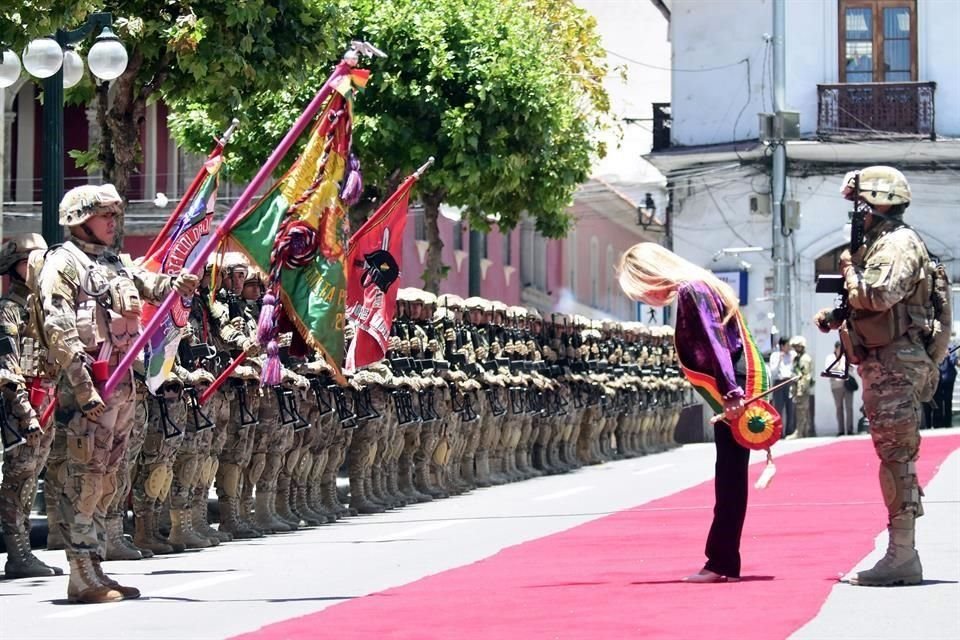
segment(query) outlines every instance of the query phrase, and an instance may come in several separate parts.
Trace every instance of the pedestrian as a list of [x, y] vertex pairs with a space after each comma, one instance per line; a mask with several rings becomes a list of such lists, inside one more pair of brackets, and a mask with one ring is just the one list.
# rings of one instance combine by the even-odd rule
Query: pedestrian
[[819, 311], [814, 320], [823, 332], [844, 326], [851, 343], [848, 356], [858, 367], [865, 411], [870, 424], [870, 432], [880, 463], [879, 480], [888, 516], [889, 544], [885, 555], [873, 568], [847, 576], [846, 580], [855, 585], [880, 586], [921, 583], [922, 565], [915, 547], [915, 518], [922, 514], [921, 493], [915, 467], [920, 447], [919, 422], [921, 403], [932, 398], [940, 374], [927, 349], [934, 337], [935, 309], [930, 297], [937, 283], [926, 246], [920, 236], [903, 221], [904, 212], [911, 202], [911, 190], [904, 175], [892, 167], [874, 166], [847, 175], [842, 188], [843, 197], [854, 202], [853, 221], [862, 224], [865, 242], [853, 255], [846, 249], [839, 259], [850, 312], [848, 318], [838, 317], [831, 308]]
[[765, 373], [756, 364], [762, 358], [739, 312], [739, 301], [732, 289], [713, 274], [689, 262], [657, 244], [640, 243], [630, 248], [621, 258], [618, 268], [620, 286], [630, 298], [655, 307], [663, 307], [677, 301], [675, 334], [678, 360], [686, 376], [716, 412], [724, 414], [724, 420], [716, 424], [715, 502], [713, 520], [706, 543], [707, 562], [699, 572], [685, 578], [685, 582], [708, 583], [739, 581], [741, 568], [740, 541], [747, 508], [749, 451], [734, 440], [729, 423], [738, 419], [745, 409], [745, 389], [747, 381]]
[[837, 436], [852, 435], [856, 433], [857, 428], [853, 421], [853, 410], [854, 392], [859, 388], [855, 378], [849, 375], [845, 378], [839, 377], [847, 370], [846, 357], [842, 350], [842, 343], [836, 340], [833, 353], [828, 355], [825, 360], [824, 369], [835, 374], [835, 377], [830, 377], [830, 386], [835, 405], [837, 424]]
[[798, 380], [792, 386], [795, 409], [796, 429], [789, 437], [793, 439], [817, 435], [813, 429], [811, 411], [814, 392], [813, 365], [812, 358], [806, 351], [806, 339], [802, 336], [795, 336], [789, 341], [796, 355], [793, 362], [792, 375]]
[[931, 428], [949, 428], [952, 423], [952, 400], [957, 373], [958, 361], [958, 351], [952, 351], [947, 354], [939, 364], [939, 383], [932, 401], [928, 424]]
[[[789, 379], [793, 376], [793, 362], [796, 354], [790, 346], [789, 337], [781, 336], [778, 342], [778, 349], [773, 351], [769, 356], [768, 370], [775, 385]], [[792, 434], [795, 428], [794, 409], [794, 404], [791, 394], [791, 385], [786, 385], [772, 392], [772, 403], [781, 416], [784, 437]]]

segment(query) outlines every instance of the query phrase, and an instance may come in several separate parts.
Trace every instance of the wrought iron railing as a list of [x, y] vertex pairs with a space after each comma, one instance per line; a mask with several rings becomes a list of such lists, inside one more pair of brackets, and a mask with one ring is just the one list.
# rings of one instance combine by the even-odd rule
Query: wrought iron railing
[[870, 83], [818, 84], [818, 133], [822, 135], [866, 134], [910, 134], [935, 138], [935, 111], [934, 104], [935, 82], [902, 82], [898, 83]]

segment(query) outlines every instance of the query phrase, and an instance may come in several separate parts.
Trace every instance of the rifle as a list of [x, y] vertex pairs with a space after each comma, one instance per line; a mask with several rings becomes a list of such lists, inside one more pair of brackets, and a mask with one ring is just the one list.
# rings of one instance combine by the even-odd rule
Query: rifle
[[258, 419], [249, 409], [245, 380], [234, 378], [230, 378], [229, 382], [233, 387], [237, 397], [240, 422], [240, 427], [243, 428], [258, 425]]
[[[865, 238], [865, 217], [871, 210], [869, 205], [860, 197], [860, 177], [858, 172], [854, 178], [854, 196], [852, 209], [849, 213], [851, 224], [851, 233], [849, 247], [849, 251], [852, 257], [863, 245]], [[816, 293], [835, 293], [838, 297], [838, 301], [828, 320], [829, 323], [837, 322], [841, 324], [848, 321], [850, 314], [849, 302], [842, 275], [819, 276], [815, 288]], [[848, 344], [849, 338], [845, 336], [845, 330], [841, 330], [841, 353], [820, 373], [821, 377], [844, 379], [849, 377], [850, 356]], [[832, 370], [843, 358], [844, 370], [842, 374]]]
[[357, 417], [345, 392], [343, 387], [337, 384], [331, 384], [326, 387], [333, 395], [334, 402], [342, 428], [347, 429], [358, 427]]
[[333, 408], [329, 399], [329, 396], [324, 384], [318, 377], [309, 377], [311, 391], [312, 389], [320, 414], [320, 418], [332, 412]]
[[168, 398], [168, 394], [175, 397], [176, 400], [182, 400], [181, 396], [183, 388], [179, 382], [165, 382], [160, 388], [156, 396], [164, 440], [182, 435], [182, 431], [173, 421], [169, 414], [168, 402], [173, 398]]
[[[0, 434], [4, 451], [9, 450], [26, 442], [26, 440], [19, 430], [10, 423], [5, 401], [0, 400]], [[15, 353], [14, 344], [12, 338], [8, 336], [0, 340], [0, 356], [5, 356]]]

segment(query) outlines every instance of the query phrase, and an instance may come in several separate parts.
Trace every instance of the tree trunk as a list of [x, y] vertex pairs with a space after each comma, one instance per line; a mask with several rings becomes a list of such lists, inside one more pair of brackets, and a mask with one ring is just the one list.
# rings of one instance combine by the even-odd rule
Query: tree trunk
[[423, 275], [424, 289], [434, 294], [438, 294], [440, 285], [450, 268], [443, 264], [441, 253], [444, 245], [440, 237], [438, 225], [439, 208], [444, 196], [443, 189], [429, 194], [423, 194], [422, 199], [424, 206], [425, 227], [428, 244]]
[[[136, 171], [140, 148], [139, 139], [140, 129], [145, 120], [146, 96], [138, 90], [136, 80], [142, 64], [142, 55], [135, 51], [125, 72], [113, 83], [113, 102], [104, 114], [102, 96], [98, 108], [103, 143], [101, 153], [103, 162], [104, 180], [114, 185], [119, 193], [125, 200], [129, 200], [128, 190], [131, 177]], [[118, 250], [123, 246], [124, 230], [123, 218], [118, 225], [114, 245]]]

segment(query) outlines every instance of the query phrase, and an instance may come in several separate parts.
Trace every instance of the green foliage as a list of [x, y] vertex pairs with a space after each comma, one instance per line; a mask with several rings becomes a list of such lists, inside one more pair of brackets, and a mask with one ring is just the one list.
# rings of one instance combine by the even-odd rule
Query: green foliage
[[59, 28], [71, 28], [82, 22], [86, 15], [95, 10], [98, 3], [86, 0], [11, 0], [0, 7], [0, 51], [9, 48], [14, 50], [19, 56], [28, 42], [35, 38], [52, 35]]
[[[420, 192], [467, 210], [471, 227], [486, 228], [487, 214], [497, 214], [499, 228], [512, 229], [525, 211], [535, 219], [539, 232], [552, 238], [564, 235], [570, 222], [566, 210], [576, 186], [586, 180], [593, 158], [603, 153], [597, 134], [606, 123], [610, 105], [601, 83], [606, 70], [594, 20], [569, 0], [358, 0], [352, 4], [363, 26], [357, 35], [384, 50], [389, 58], [369, 63], [374, 74], [368, 87], [357, 99], [355, 149], [360, 156], [366, 183], [382, 193], [397, 171], [407, 175], [432, 155], [437, 161], [417, 185]], [[243, 102], [241, 130], [231, 147], [232, 168], [238, 178], [250, 178], [325, 79], [333, 57], [311, 67], [309, 81], [290, 81], [284, 90], [260, 93]], [[222, 127], [217, 105], [197, 100], [177, 103], [172, 125], [177, 138], [198, 152], [208, 148], [210, 135]]]
[[100, 149], [99, 145], [95, 145], [86, 150], [72, 150], [68, 151], [68, 156], [73, 159], [77, 167], [86, 170], [87, 174], [92, 174], [102, 170], [103, 166], [100, 157]]

